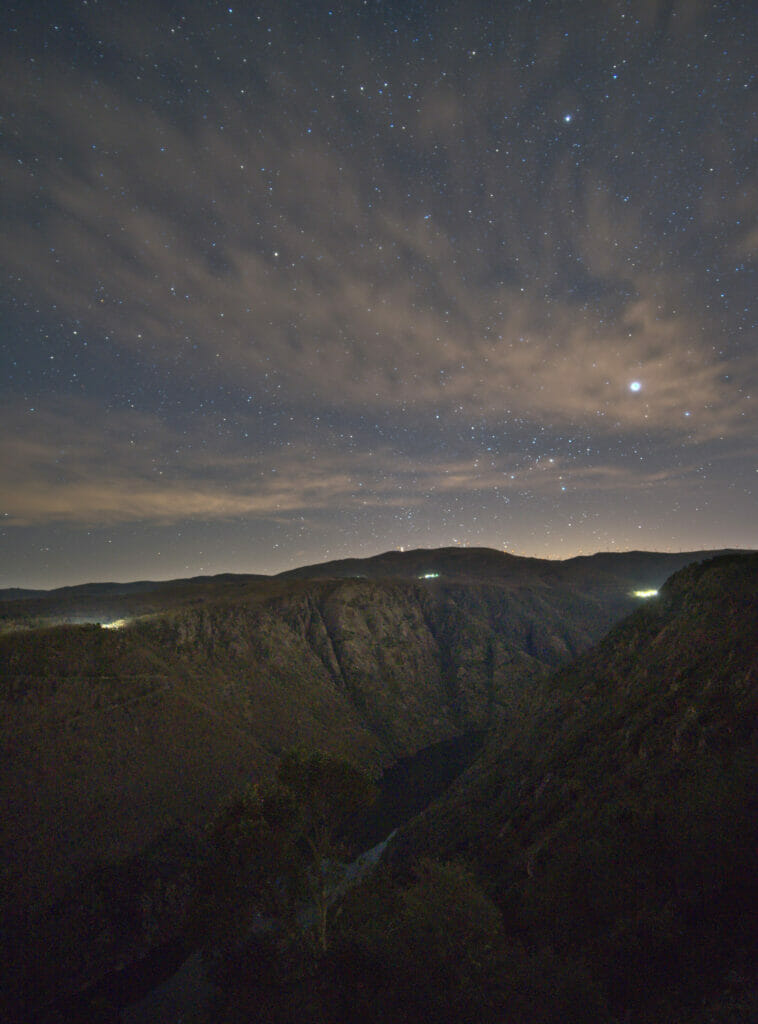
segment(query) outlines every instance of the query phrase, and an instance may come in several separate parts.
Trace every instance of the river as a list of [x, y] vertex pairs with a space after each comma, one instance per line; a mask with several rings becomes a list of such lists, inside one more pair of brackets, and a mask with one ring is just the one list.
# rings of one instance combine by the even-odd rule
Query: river
[[[109, 975], [92, 988], [70, 1002], [55, 1019], [67, 1023], [86, 1019], [86, 1006], [103, 1006], [101, 1015], [90, 1019], [105, 1024], [206, 1024], [215, 989], [205, 974], [201, 954], [173, 942], [151, 952], [141, 961]], [[480, 731], [437, 743], [393, 764], [380, 780], [378, 798], [368, 812], [353, 823], [350, 831], [353, 844], [364, 849], [345, 869], [338, 890], [343, 891], [376, 866], [396, 829], [442, 794], [475, 758], [482, 746], [485, 733]]]

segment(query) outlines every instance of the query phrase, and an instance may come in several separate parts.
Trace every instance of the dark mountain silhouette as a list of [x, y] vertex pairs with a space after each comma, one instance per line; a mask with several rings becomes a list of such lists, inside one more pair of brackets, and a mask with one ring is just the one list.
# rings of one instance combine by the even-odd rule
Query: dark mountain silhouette
[[20, 588], [6, 588], [0, 590], [0, 602], [26, 600], [41, 597], [45, 595], [48, 591]]
[[313, 579], [357, 577], [375, 579], [406, 579], [438, 574], [440, 578], [451, 580], [546, 581], [599, 581], [605, 576], [608, 583], [622, 580], [641, 589], [659, 586], [676, 570], [690, 563], [728, 552], [723, 550], [669, 553], [634, 551], [619, 553], [600, 553], [561, 561], [519, 556], [486, 548], [453, 548], [418, 549], [407, 551], [392, 551], [368, 558], [337, 560], [284, 572], [277, 578], [286, 579]]
[[[232, 575], [155, 583], [86, 585], [0, 605], [4, 771], [1, 776], [4, 918], [16, 928], [36, 919], [29, 942], [55, 949], [58, 960], [49, 985], [58, 986], [62, 970], [73, 987], [83, 987], [114, 963], [136, 959], [179, 927], [193, 862], [203, 827], [222, 799], [293, 743], [326, 748], [380, 771], [430, 745], [497, 728], [501, 750], [512, 735], [544, 752], [552, 748], [558, 692], [545, 683], [552, 671], [585, 651], [640, 602], [630, 591], [656, 588], [671, 570], [707, 555], [631, 553], [552, 562], [478, 549], [402, 552], [314, 567], [272, 578]], [[450, 844], [458, 799], [472, 811], [457, 833], [467, 850], [485, 851], [488, 832], [476, 788], [459, 788], [434, 825], [443, 850]], [[424, 848], [425, 817], [397, 849]], [[665, 597], [639, 611], [640, 622], [665, 604]], [[94, 623], [123, 620], [122, 628], [104, 629]], [[507, 877], [496, 874], [498, 891], [509, 892]], [[618, 695], [613, 705], [622, 718], [628, 713]], [[486, 776], [481, 765], [465, 782]]]
[[[379, 768], [432, 743], [494, 724], [527, 688], [601, 637], [611, 624], [639, 602], [629, 594], [630, 583], [648, 586], [664, 576], [671, 565], [701, 556], [635, 553], [565, 563], [523, 558], [483, 549], [400, 552], [313, 568], [274, 578], [227, 575], [176, 581], [84, 585], [0, 605], [3, 721], [6, 757], [0, 789], [9, 809], [5, 830], [10, 891], [36, 879], [48, 894], [86, 859], [127, 855], [155, 837], [166, 821], [200, 822], [245, 772], [264, 763], [295, 741], [335, 747]], [[125, 622], [124, 628], [104, 631], [85, 622]]]

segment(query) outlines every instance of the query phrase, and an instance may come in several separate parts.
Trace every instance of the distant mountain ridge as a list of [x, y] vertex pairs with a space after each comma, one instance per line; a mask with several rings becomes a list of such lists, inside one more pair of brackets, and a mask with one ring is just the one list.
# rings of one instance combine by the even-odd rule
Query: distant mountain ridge
[[734, 549], [721, 549], [671, 553], [637, 551], [600, 553], [557, 560], [523, 556], [489, 548], [450, 547], [438, 549], [395, 550], [369, 557], [336, 560], [303, 567], [281, 573], [279, 579], [305, 579], [365, 577], [374, 579], [422, 577], [427, 574], [438, 573], [448, 579], [486, 579], [541, 578], [545, 579], [564, 578], [577, 571], [609, 574], [631, 579], [640, 576], [640, 586], [648, 580], [659, 585], [673, 572], [685, 565], [724, 554], [737, 553]]
[[20, 588], [6, 588], [0, 590], [0, 601], [10, 601], [25, 600], [42, 597], [49, 591]]
[[271, 577], [258, 574], [241, 574], [223, 573], [210, 576], [199, 576], [160, 581], [147, 580], [124, 582], [93, 582], [65, 586], [48, 590], [15, 588], [0, 589], [0, 602], [41, 598], [49, 600], [66, 600], [73, 597], [83, 597], [122, 596], [131, 594], [144, 593], [160, 590], [172, 591], [180, 587], [195, 584], [210, 584], [235, 580], [241, 581], [264, 580]]
[[0, 590], [0, 625], [20, 618], [76, 622], [101, 621], [132, 615], [151, 614], [202, 600], [236, 599], [245, 586], [263, 596], [290, 582], [335, 579], [420, 579], [426, 576], [444, 581], [534, 583], [572, 582], [584, 586], [592, 583], [598, 591], [619, 586], [658, 587], [671, 573], [691, 562], [737, 552], [729, 549], [666, 553], [637, 551], [600, 553], [561, 560], [527, 557], [487, 548], [448, 548], [385, 552], [371, 557], [343, 559], [301, 567], [274, 576], [226, 573], [162, 581], [94, 582], [46, 590], [27, 590], [19, 588]]

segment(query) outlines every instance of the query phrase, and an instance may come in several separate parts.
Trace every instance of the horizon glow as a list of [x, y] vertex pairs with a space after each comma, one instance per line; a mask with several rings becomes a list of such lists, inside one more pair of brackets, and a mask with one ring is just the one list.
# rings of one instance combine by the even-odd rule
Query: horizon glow
[[4, 373], [0, 377], [0, 588], [48, 589], [90, 580], [172, 579], [229, 572], [272, 574], [309, 564], [403, 548], [486, 547], [552, 560], [603, 551], [758, 548], [756, 397], [758, 386], [755, 246], [747, 211], [758, 207], [758, 177], [753, 166], [754, 96], [749, 88], [758, 28], [758, 9], [693, 0], [684, 19], [675, 5], [641, 4], [633, 20], [601, 0], [452, 4], [353, 4], [336, 17], [310, 3], [233, 8], [187, 0], [180, 14], [159, 0], [149, 11], [91, 4], [16, 5], [12, 31], [0, 38], [4, 129], [0, 145]]

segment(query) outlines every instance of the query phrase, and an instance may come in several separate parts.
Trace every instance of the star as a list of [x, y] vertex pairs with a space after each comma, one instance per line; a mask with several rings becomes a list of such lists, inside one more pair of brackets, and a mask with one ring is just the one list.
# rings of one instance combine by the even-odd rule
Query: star
[[[327, 33], [313, 4], [262, 5], [189, 0], [176, 20], [136, 15], [129, 26], [97, 14], [93, 4], [56, 4], [57, 18], [42, 33], [31, 4], [19, 5], [12, 36], [0, 37], [3, 107], [10, 112], [0, 171], [11, 200], [1, 211], [3, 331], [10, 369], [0, 377], [0, 431], [12, 454], [0, 467], [0, 586], [62, 586], [104, 574], [169, 577], [230, 568], [273, 573], [335, 554], [375, 553], [399, 542], [434, 547], [452, 538], [498, 547], [505, 500], [511, 548], [547, 557], [640, 544], [633, 495], [645, 506], [644, 547], [753, 546], [755, 457], [748, 381], [758, 380], [758, 349], [744, 192], [753, 114], [748, 87], [755, 32], [740, 4], [702, 4], [676, 35], [658, 32], [655, 18], [641, 17], [618, 55], [604, 0], [542, 5], [541, 27], [509, 15], [511, 5], [472, 0], [465, 33], [435, 32], [432, 3], [326, 6]], [[710, 499], [695, 525], [687, 510], [689, 477], [707, 464], [714, 436], [731, 449], [702, 487]], [[563, 492], [558, 457], [562, 452], [576, 474]], [[727, 125], [729, 150], [718, 165], [713, 147]], [[505, 88], [503, 58], [514, 59], [515, 89]], [[584, 16], [576, 33], [566, 12], [581, 8]], [[691, 96], [699, 97], [697, 120], [686, 116]], [[681, 511], [670, 515], [671, 495], [681, 494]]]

